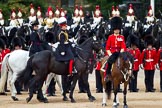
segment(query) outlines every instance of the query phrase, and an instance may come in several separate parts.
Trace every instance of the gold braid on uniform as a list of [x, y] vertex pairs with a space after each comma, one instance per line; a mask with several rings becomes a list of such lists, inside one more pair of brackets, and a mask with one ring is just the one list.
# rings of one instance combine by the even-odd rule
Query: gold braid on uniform
[[65, 40], [66, 43], [68, 40], [68, 33], [66, 32], [61, 31], [59, 35], [58, 36], [58, 40], [60, 40], [60, 35], [63, 33], [64, 34], [66, 39]]

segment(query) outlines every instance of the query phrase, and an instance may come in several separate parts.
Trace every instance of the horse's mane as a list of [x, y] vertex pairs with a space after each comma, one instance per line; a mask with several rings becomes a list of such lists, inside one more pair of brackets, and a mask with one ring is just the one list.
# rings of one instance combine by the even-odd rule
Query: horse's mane
[[124, 52], [120, 53], [119, 57], [122, 57], [124, 60], [125, 62], [128, 58], [131, 62], [132, 64], [134, 60], [134, 57], [127, 51]]
[[88, 42], [94, 37], [91, 37], [87, 39], [80, 45], [80, 47], [85, 45], [86, 43], [87, 45], [87, 41]]

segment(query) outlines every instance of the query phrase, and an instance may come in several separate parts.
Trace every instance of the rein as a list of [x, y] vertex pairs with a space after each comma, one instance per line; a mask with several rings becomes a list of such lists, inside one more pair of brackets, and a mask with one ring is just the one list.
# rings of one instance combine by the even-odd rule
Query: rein
[[[84, 59], [84, 58], [79, 55], [78, 51], [76, 51], [78, 57], [82, 62], [87, 63], [88, 61]], [[75, 47], [78, 49], [82, 51], [86, 51], [88, 53], [92, 53], [90, 52], [89, 52], [79, 47]]]
[[121, 65], [120, 58], [116, 59], [118, 60], [117, 63], [117, 67], [122, 74], [124, 78], [125, 81], [128, 81], [129, 79], [129, 77], [127, 77], [129, 71], [133, 69], [131, 67], [127, 70], [125, 67], [124, 70], [120, 69], [120, 63]]

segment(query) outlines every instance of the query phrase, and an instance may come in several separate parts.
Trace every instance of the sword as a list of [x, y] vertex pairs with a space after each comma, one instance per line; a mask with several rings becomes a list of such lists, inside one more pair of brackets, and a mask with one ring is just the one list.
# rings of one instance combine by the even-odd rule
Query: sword
[[162, 13], [159, 9], [159, 12], [162, 18]]

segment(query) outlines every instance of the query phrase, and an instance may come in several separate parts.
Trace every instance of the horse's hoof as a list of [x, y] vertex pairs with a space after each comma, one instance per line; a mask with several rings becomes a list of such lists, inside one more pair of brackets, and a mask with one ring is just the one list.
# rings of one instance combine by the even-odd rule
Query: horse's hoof
[[75, 103], [77, 102], [73, 99], [71, 99], [71, 103]]
[[44, 103], [49, 103], [47, 98], [44, 98]]
[[102, 107], [104, 107], [108, 105], [106, 103], [102, 103]]
[[32, 98], [33, 97], [29, 97], [27, 98], [26, 99], [27, 104]]
[[90, 102], [94, 102], [92, 101], [96, 100], [94, 96], [90, 96], [92, 97], [89, 97]]
[[128, 105], [124, 105], [123, 108], [128, 108]]
[[65, 97], [64, 96], [63, 101], [68, 101], [68, 99], [69, 98]]
[[1, 92], [0, 95], [7, 95], [7, 93], [3, 92]]
[[11, 97], [14, 101], [18, 101], [18, 98], [14, 97], [16, 96], [11, 96]]

